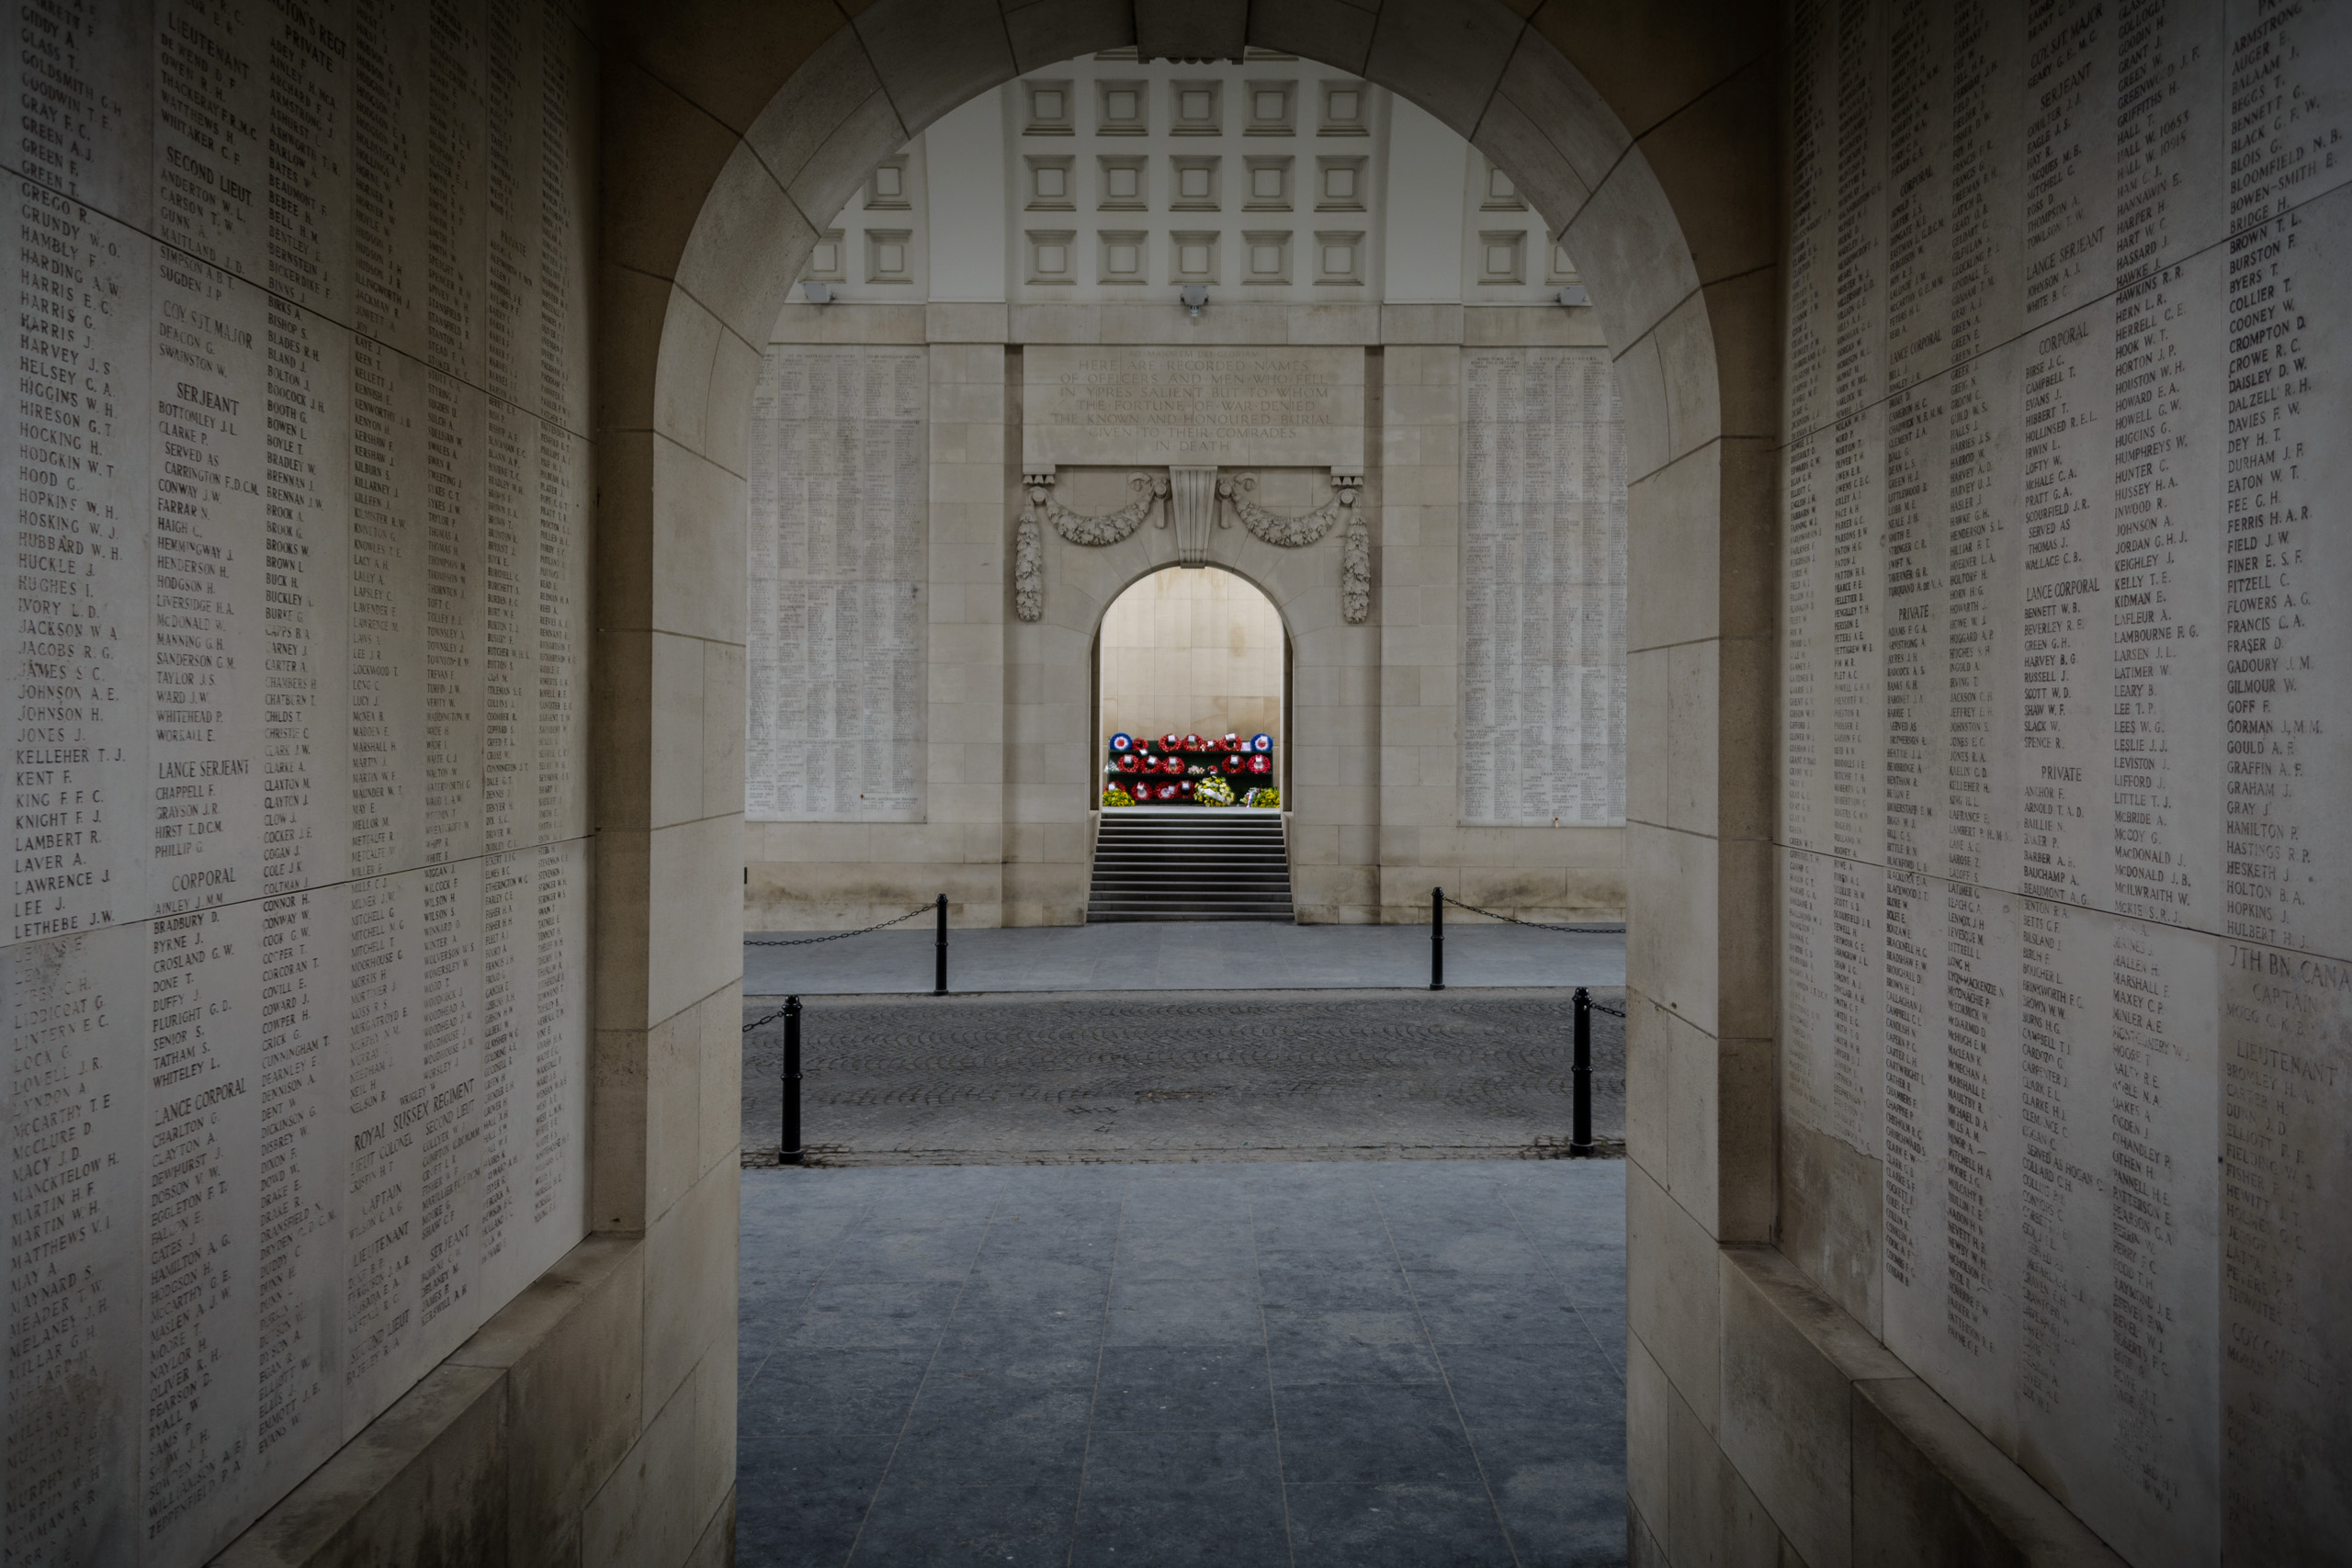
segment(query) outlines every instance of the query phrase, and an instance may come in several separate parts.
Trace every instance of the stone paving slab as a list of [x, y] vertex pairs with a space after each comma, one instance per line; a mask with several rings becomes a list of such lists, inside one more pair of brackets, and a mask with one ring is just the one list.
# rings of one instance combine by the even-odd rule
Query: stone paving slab
[[[1571, 1008], [1559, 990], [1470, 992], [1162, 992], [1142, 997], [1035, 994], [911, 999], [886, 997], [811, 998], [803, 1014], [802, 1134], [809, 1163], [829, 1165], [1552, 1157], [1565, 1154], [1572, 1122]], [[778, 1136], [783, 1025], [771, 1021], [744, 1037], [742, 1138], [747, 1166], [772, 1165]], [[1622, 1149], [1624, 1120], [1624, 1033], [1622, 1021], [1594, 1012], [1594, 1134], [1604, 1149]], [[747, 1024], [774, 1012], [775, 1000], [746, 1002]], [[1622, 990], [1596, 990], [1595, 1000], [1622, 1009]]]
[[1467, 1161], [745, 1170], [742, 1183], [737, 1562], [750, 1568], [971, 1563], [1300, 1565], [1624, 1563], [1623, 1167], [1621, 1161]]
[[[956, 992], [1427, 987], [1430, 942], [1427, 926], [1311, 926], [1239, 922], [1156, 922], [1050, 928], [959, 930], [950, 932], [950, 987]], [[929, 993], [934, 985], [933, 931], [928, 915], [909, 926], [791, 948], [745, 944], [746, 995]], [[1445, 967], [1448, 988], [1621, 987], [1624, 984], [1624, 933], [1562, 933], [1459, 917], [1445, 928]], [[762, 932], [756, 937], [797, 941], [822, 932]]]

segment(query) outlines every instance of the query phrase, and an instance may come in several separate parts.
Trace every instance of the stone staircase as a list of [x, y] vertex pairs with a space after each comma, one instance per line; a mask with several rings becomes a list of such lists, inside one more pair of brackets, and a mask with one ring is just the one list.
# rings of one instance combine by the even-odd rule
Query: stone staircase
[[1294, 921], [1283, 811], [1244, 808], [1136, 807], [1104, 810], [1097, 834], [1088, 923], [1193, 920]]

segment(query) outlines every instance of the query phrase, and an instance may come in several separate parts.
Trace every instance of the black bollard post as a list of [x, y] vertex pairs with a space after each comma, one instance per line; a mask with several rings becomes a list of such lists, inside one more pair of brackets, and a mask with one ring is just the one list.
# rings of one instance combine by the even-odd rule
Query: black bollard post
[[1443, 977], [1443, 899], [1442, 887], [1433, 887], [1431, 898], [1432, 921], [1431, 928], [1431, 973], [1430, 990], [1441, 991], [1445, 988]]
[[948, 902], [944, 893], [937, 897], [936, 907], [935, 972], [933, 996], [945, 996], [948, 992]]
[[785, 1031], [782, 1089], [782, 1116], [778, 1162], [780, 1166], [801, 1164], [803, 1156], [800, 1127], [801, 1041], [802, 1005], [798, 995], [787, 997], [784, 1012]]
[[1570, 1156], [1583, 1157], [1594, 1155], [1591, 1126], [1590, 1003], [1588, 988], [1578, 986], [1574, 994], [1572, 1080], [1573, 1100]]

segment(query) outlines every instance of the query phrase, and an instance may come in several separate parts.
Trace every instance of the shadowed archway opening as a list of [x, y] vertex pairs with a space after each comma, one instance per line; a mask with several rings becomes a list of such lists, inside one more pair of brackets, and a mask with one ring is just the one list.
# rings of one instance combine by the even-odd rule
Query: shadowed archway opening
[[[1095, 641], [1096, 750], [1116, 766], [1113, 739], [1123, 732], [1141, 740], [1197, 735], [1211, 742], [1267, 737], [1269, 762], [1263, 779], [1238, 773], [1232, 783], [1287, 787], [1279, 768], [1289, 758], [1284, 724], [1291, 671], [1290, 640], [1280, 610], [1272, 599], [1249, 581], [1223, 568], [1163, 568], [1129, 585], [1105, 610]], [[1137, 780], [1123, 774], [1109, 781], [1132, 786]]]
[[[1409, 99], [1487, 153], [1548, 217], [1592, 287], [1624, 406], [1633, 523], [1628, 605], [1630, 1032], [1680, 1066], [1689, 1115], [1661, 1118], [1624, 1168], [1634, 1253], [1635, 1359], [1693, 1401], [1713, 1386], [1713, 1333], [1673, 1331], [1706, 1290], [1644, 1293], [1643, 1280], [1698, 1284], [1718, 1243], [1769, 1239], [1775, 1203], [1769, 1077], [1772, 1038], [1769, 739], [1744, 717], [1770, 690], [1776, 297], [1770, 18], [1727, 8], [1713, 21], [1599, 17], [1577, 6], [1393, 3], [1375, 12], [1266, 4], [1227, 8], [1066, 8], [885, 0], [846, 21], [786, 9], [752, 29], [703, 28], [695, 15], [638, 22], [610, 84], [617, 135], [608, 144], [605, 536], [607, 679], [623, 689], [687, 643], [708, 670], [741, 659], [744, 448], [759, 356], [785, 293], [832, 214], [908, 138], [980, 93], [1053, 61], [1128, 47], [1149, 58], [1239, 58], [1246, 45], [1324, 60]], [[741, 755], [726, 703], [707, 705], [695, 801], [659, 784], [682, 764], [650, 712], [613, 706], [605, 878], [607, 1035], [716, 1030], [690, 1014], [740, 1018], [738, 817], [726, 808]], [[1023, 664], [1085, 666], [1091, 625], [1016, 632], [1001, 567], [968, 592], [1000, 605], [998, 649], [976, 643], [965, 676], [981, 706]], [[1369, 912], [1425, 901], [1431, 873], [1400, 848], [1366, 888], [1340, 890]], [[719, 1201], [645, 1185], [612, 1192], [605, 1224], [659, 1230], [670, 1211]], [[1364, 745], [1400, 777], [1395, 693], [1366, 704]], [[1381, 327], [1389, 352], [1462, 332], [1423, 312], [1387, 310]], [[1384, 595], [1409, 538], [1383, 531]], [[666, 919], [649, 925], [630, 889], [653, 891]], [[1347, 632], [1381, 642], [1396, 628], [1378, 618]], [[996, 916], [1024, 897], [1008, 878]], [[1001, 324], [962, 340], [1006, 343]]]

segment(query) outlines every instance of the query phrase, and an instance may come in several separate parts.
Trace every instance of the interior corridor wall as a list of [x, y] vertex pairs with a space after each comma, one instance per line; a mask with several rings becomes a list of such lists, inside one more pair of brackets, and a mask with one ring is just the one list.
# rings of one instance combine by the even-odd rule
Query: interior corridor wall
[[[18, 0], [5, 10], [12, 226], [5, 264], [16, 333], [6, 436], [14, 592], [6, 667], [12, 806], [6, 971], [9, 1185], [5, 1553], [11, 1564], [203, 1562], [444, 1359], [589, 1230], [588, 674], [593, 459], [589, 365], [595, 87], [586, 8], [532, 0], [309, 0], [235, 8], [154, 0]], [[405, 1529], [454, 1530], [463, 1511], [447, 1508]]]
[[[2274, 4], [1823, 5], [1791, 14], [1781, 822], [1782, 1250], [1996, 1447], [2132, 1564], [2318, 1561], [2338, 1553], [2352, 1521], [2352, 1328], [2341, 1217], [2352, 1175], [2352, 894], [2338, 873], [2352, 769], [2352, 479], [2342, 436], [2352, 425], [2352, 9]], [[1844, 1562], [1841, 1450], [1793, 1459], [1790, 1411], [1735, 1410], [1727, 1362], [1724, 1447], [1809, 1563]]]

